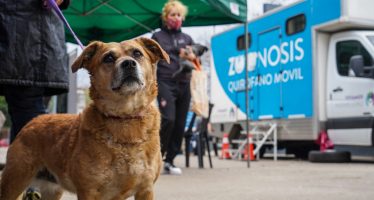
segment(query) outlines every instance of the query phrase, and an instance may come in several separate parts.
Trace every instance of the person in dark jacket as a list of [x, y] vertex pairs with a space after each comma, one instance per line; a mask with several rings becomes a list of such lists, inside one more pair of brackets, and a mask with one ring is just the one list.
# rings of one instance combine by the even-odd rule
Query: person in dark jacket
[[[68, 92], [68, 57], [66, 51], [64, 27], [62, 22], [55, 13], [54, 11], [45, 7], [43, 0], [36, 0], [8, 1], [0, 0], [0, 95], [4, 96], [8, 105], [8, 110], [12, 123], [10, 137], [10, 143], [14, 140], [17, 134], [26, 123], [36, 116], [46, 112], [43, 102], [43, 97], [64, 93]], [[63, 9], [68, 7], [70, 0], [55, 0], [58, 5]]]
[[[64, 25], [52, 9], [46, 8], [46, 2], [43, 0], [36, 0], [8, 1], [0, 0], [0, 95], [4, 96], [8, 105], [8, 110], [11, 120], [10, 142], [13, 142], [21, 128], [34, 117], [46, 113], [43, 97], [66, 93], [69, 87], [68, 72], [68, 57], [66, 51]], [[40, 193], [34, 188], [29, 188], [22, 198], [24, 200], [37, 199], [41, 199]], [[61, 9], [66, 9], [71, 0], [55, 0]]]
[[172, 75], [180, 68], [179, 63], [180, 55], [183, 55], [183, 51], [188, 45], [192, 45], [193, 41], [191, 37], [181, 31], [182, 20], [183, 21], [187, 13], [187, 7], [177, 0], [170, 0], [164, 6], [162, 12], [162, 17], [163, 25], [160, 30], [152, 35], [152, 39], [156, 40], [161, 46], [170, 56], [170, 64], [163, 61], [159, 61], [157, 72], [159, 93], [157, 98], [162, 118], [161, 123], [160, 138], [161, 136], [161, 152], [164, 158], [164, 172], [170, 174], [178, 175], [182, 174], [182, 170], [174, 165], [173, 160], [179, 152], [181, 147], [186, 119], [189, 108], [191, 96], [190, 89], [190, 83], [191, 73], [185, 73], [175, 77]]

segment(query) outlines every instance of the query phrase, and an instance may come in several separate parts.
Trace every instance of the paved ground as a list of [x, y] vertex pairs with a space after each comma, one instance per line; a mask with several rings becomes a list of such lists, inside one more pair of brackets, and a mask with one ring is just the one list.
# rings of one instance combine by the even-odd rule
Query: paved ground
[[[196, 162], [196, 157], [192, 157], [191, 168], [183, 168], [183, 176], [178, 176], [162, 175], [155, 185], [156, 199], [163, 200], [276, 200], [312, 200], [316, 199], [341, 200], [370, 200], [374, 199], [374, 161], [360, 162], [356, 161], [348, 164], [316, 164], [284, 157], [275, 162], [270, 159], [265, 159], [260, 161], [252, 162], [249, 170], [245, 161], [221, 160], [214, 158], [213, 162], [214, 168], [210, 168], [198, 169]], [[184, 166], [184, 156], [178, 156], [176, 162], [177, 165]], [[76, 200], [74, 195], [65, 193], [63, 200]], [[204, 165], [208, 165], [207, 160]]]

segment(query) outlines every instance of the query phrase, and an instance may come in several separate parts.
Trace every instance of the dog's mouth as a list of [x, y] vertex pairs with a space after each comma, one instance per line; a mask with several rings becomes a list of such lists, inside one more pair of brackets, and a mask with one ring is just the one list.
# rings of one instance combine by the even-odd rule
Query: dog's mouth
[[116, 92], [126, 93], [129, 92], [135, 92], [144, 88], [145, 83], [142, 70], [138, 63], [136, 61], [129, 59], [118, 62], [116, 69], [113, 73], [113, 77], [111, 85], [112, 90]]
[[115, 91], [119, 91], [122, 89], [130, 90], [134, 90], [141, 89], [144, 85], [143, 81], [139, 77], [136, 73], [132, 73], [130, 74], [125, 74], [119, 79], [121, 80], [114, 81], [112, 84], [112, 90]]

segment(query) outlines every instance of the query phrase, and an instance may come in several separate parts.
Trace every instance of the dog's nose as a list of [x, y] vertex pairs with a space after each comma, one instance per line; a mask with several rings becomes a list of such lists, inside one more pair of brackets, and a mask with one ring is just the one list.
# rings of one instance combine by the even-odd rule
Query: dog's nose
[[121, 67], [125, 70], [134, 70], [136, 66], [136, 62], [135, 61], [130, 59], [131, 60], [126, 60], [122, 62]]

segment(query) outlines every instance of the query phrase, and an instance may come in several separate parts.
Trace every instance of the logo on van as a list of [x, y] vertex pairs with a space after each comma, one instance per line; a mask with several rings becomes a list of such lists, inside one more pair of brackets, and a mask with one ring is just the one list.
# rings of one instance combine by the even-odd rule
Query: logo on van
[[[265, 48], [261, 51], [253, 52], [249, 52], [248, 57], [248, 71], [254, 71], [256, 67], [258, 61], [260, 61], [262, 67], [267, 68], [268, 66], [275, 67], [279, 66], [279, 63], [284, 64], [292, 63], [293, 62], [302, 60], [304, 57], [304, 50], [301, 45], [303, 42], [303, 38], [297, 38], [297, 39], [281, 43], [280, 45], [273, 45], [268, 48]], [[231, 76], [242, 73], [245, 67], [245, 55], [241, 55], [228, 58], [229, 66], [228, 75]]]
[[366, 105], [369, 106], [374, 106], [374, 93], [373, 92], [369, 92], [367, 95], [366, 100]]

